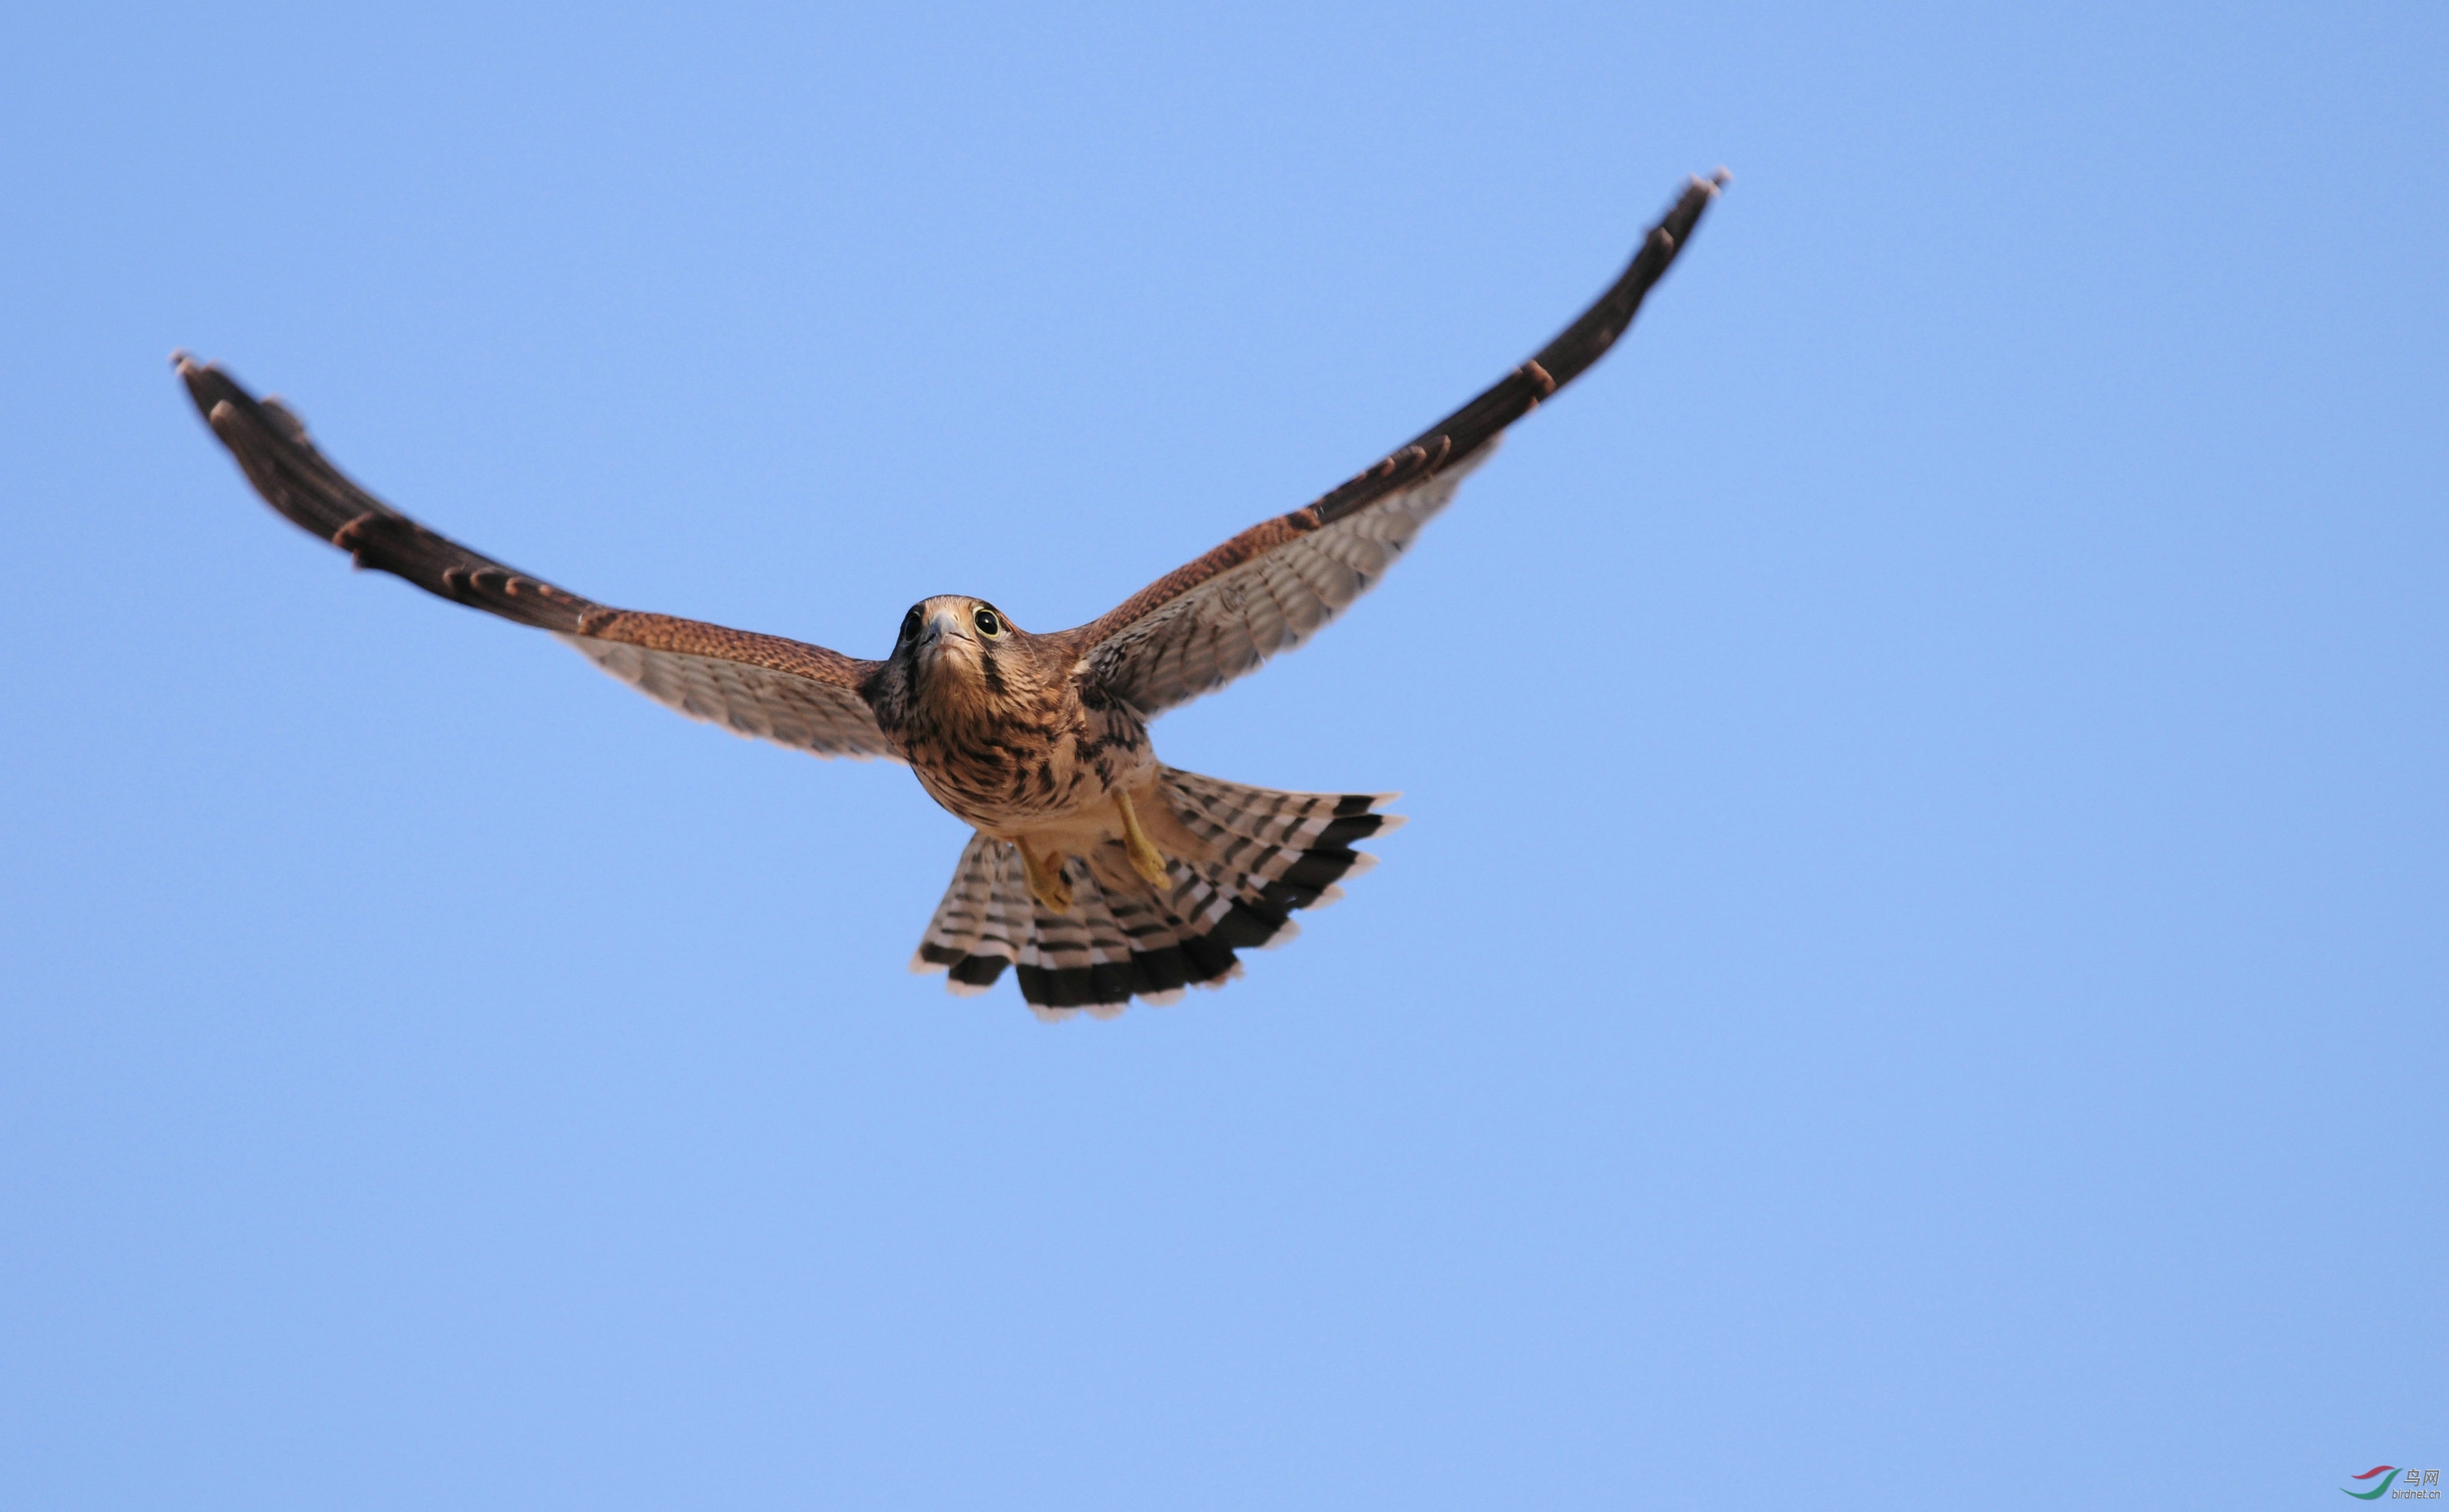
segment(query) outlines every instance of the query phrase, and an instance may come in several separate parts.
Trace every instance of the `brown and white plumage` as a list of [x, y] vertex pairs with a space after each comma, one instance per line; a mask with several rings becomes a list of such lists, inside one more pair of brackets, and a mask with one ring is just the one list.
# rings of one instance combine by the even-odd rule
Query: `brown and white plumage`
[[294, 523], [351, 553], [357, 565], [391, 572], [438, 595], [553, 634], [615, 677], [690, 717], [821, 756], [902, 759], [939, 803], [976, 828], [913, 965], [946, 970], [955, 992], [982, 990], [1009, 967], [1041, 1013], [1105, 1012], [1239, 975], [1237, 949], [1279, 944], [1295, 931], [1289, 914], [1340, 895], [1337, 883], [1371, 864], [1350, 843], [1400, 822], [1378, 811], [1387, 795], [1287, 794], [1227, 783], [1160, 765], [1147, 734], [1149, 718], [1219, 687], [1303, 641], [1374, 585], [1512, 424], [1593, 363], [1624, 332], [1726, 180], [1692, 180], [1610, 290], [1541, 352], [1453, 414], [1312, 504], [1251, 527], [1080, 627], [1034, 636], [977, 599], [938, 595], [911, 608], [890, 657], [868, 661], [798, 641], [602, 605], [463, 547], [385, 505], [332, 466], [280, 400], [255, 398], [217, 367], [175, 358], [193, 401], [262, 498]]
[[1025, 997], [1043, 1016], [1082, 1009], [1104, 1017], [1133, 998], [1170, 1003], [1188, 986], [1217, 986], [1238, 974], [1237, 948], [1273, 948], [1300, 932], [1288, 914], [1340, 898], [1339, 882], [1369, 871], [1376, 857], [1351, 850], [1352, 842], [1401, 827], [1402, 818], [1377, 811], [1395, 794], [1298, 794], [1230, 783], [1162, 767], [1157, 785], [1170, 807], [1203, 844], [1197, 855], [1169, 857], [1167, 888], [1142, 886], [1111, 842], [1067, 863], [1074, 900], [1070, 910], [1051, 910], [1032, 895], [1017, 846], [981, 833], [972, 838], [913, 962], [914, 970], [945, 970], [955, 993], [983, 992], [1008, 967], [1014, 968]]

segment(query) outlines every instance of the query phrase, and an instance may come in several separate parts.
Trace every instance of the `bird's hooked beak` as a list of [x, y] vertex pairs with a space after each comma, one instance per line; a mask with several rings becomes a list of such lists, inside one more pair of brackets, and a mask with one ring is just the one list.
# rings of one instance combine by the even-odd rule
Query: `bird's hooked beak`
[[916, 641], [916, 649], [921, 660], [932, 660], [940, 656], [945, 642], [956, 641], [974, 642], [958, 613], [950, 609], [940, 609], [930, 613]]

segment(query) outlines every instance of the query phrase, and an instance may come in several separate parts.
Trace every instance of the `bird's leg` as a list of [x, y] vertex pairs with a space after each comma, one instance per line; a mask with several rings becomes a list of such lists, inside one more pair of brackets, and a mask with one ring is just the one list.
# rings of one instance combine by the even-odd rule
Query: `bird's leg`
[[1065, 869], [1065, 857], [1060, 851], [1039, 852], [1026, 839], [1018, 842], [1024, 863], [1027, 883], [1033, 897], [1040, 906], [1056, 914], [1069, 913], [1073, 902], [1072, 888]]
[[1123, 822], [1125, 848], [1134, 870], [1152, 886], [1163, 891], [1171, 888], [1171, 881], [1165, 858], [1143, 831], [1128, 793], [1118, 790], [1114, 794], [1114, 801]]

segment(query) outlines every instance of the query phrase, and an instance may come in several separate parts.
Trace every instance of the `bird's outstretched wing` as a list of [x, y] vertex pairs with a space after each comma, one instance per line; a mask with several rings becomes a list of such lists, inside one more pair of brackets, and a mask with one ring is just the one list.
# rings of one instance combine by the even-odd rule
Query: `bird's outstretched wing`
[[1490, 453], [1504, 430], [1594, 363], [1628, 328], [1644, 297], [1674, 259], [1727, 177], [1722, 170], [1710, 180], [1694, 179], [1646, 238], [1620, 279], [1537, 355], [1398, 450], [1311, 504], [1250, 528], [1147, 587], [1098, 620], [1070, 632], [1087, 671], [1109, 693], [1148, 716], [1214, 690], [1304, 640], [1369, 588], [1450, 498], [1465, 474]]
[[264, 501], [294, 524], [351, 553], [356, 565], [388, 571], [439, 596], [557, 635], [607, 671], [680, 712], [755, 737], [825, 756], [895, 756], [858, 688], [875, 664], [811, 644], [684, 619], [609, 608], [513, 569], [434, 532], [373, 496], [330, 463], [308, 438], [302, 422], [277, 399], [258, 400], [220, 369], [181, 355], [176, 367], [198, 409]]

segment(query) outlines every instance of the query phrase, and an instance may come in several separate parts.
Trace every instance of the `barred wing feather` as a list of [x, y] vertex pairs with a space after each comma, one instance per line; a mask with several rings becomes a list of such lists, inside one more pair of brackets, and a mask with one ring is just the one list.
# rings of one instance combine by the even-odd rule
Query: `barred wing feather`
[[1695, 178], [1644, 240], [1623, 274], [1599, 298], [1537, 354], [1419, 436], [1309, 505], [1254, 526], [1144, 589], [1095, 622], [1067, 633], [1078, 649], [1083, 669], [1109, 694], [1149, 716], [1222, 686], [1303, 641], [1373, 584], [1431, 517], [1446, 506], [1461, 477], [1490, 453], [1504, 430], [1594, 363], [1629, 327], [1649, 290], [1664, 276], [1726, 181], [1723, 172], [1708, 181]]
[[668, 616], [610, 608], [507, 566], [432, 530], [371, 494], [319, 453], [298, 416], [276, 399], [258, 399], [217, 366], [197, 363], [182, 354], [177, 369], [199, 411], [264, 501], [293, 524], [350, 553], [356, 565], [389, 572], [443, 598], [555, 634], [607, 671], [678, 711], [751, 736], [823, 756], [873, 756], [893, 755], [858, 688], [873, 665], [812, 644]]
[[900, 759], [885, 746], [869, 706], [853, 691], [794, 673], [710, 656], [649, 649], [628, 642], [563, 632], [556, 636], [609, 675], [691, 718], [720, 725], [737, 734], [827, 756]]
[[1088, 660], [1093, 677], [1146, 714], [1154, 714], [1222, 687], [1281, 652], [1293, 650], [1374, 585], [1432, 518], [1448, 505], [1465, 475], [1494, 448], [1493, 442], [1468, 462], [1230, 568], [1128, 624], [1094, 647]]

